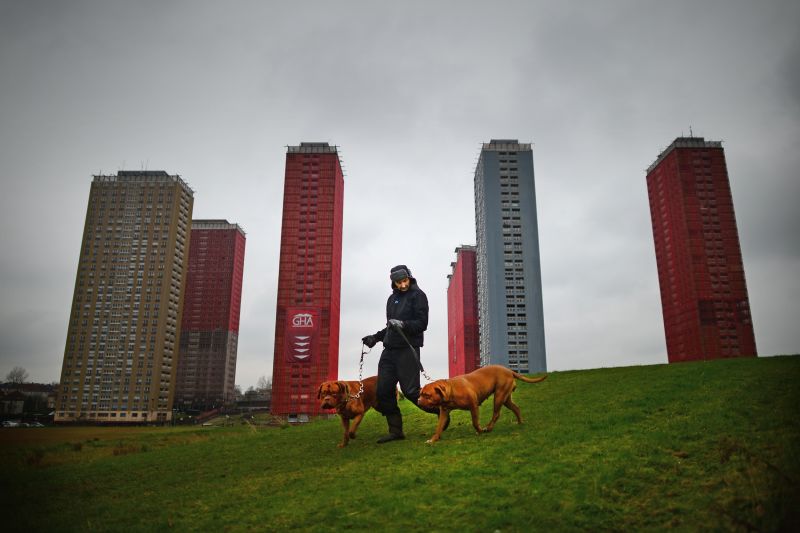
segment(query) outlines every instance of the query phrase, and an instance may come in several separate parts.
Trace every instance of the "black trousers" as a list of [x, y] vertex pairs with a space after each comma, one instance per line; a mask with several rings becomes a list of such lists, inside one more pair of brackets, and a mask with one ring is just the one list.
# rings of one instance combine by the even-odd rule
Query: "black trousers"
[[[377, 410], [385, 416], [401, 413], [397, 403], [396, 388], [398, 382], [404, 396], [416, 405], [420, 394], [420, 371], [415, 356], [410, 347], [403, 348], [384, 348], [378, 363], [377, 402]], [[416, 348], [418, 355], [421, 349]]]

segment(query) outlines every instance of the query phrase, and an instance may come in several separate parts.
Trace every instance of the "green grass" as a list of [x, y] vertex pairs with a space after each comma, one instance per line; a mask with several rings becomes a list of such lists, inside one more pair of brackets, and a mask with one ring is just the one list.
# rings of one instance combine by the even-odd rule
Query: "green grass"
[[[206, 428], [60, 428], [0, 430], [0, 478], [3, 531], [149, 531], [170, 529], [203, 531], [358, 530], [391, 531], [581, 531], [680, 530], [761, 531], [797, 530], [800, 501], [800, 356], [792, 356], [553, 373], [541, 384], [519, 383], [514, 396], [527, 423], [519, 427], [506, 409], [492, 433], [476, 436], [467, 412], [453, 412], [451, 426], [435, 446], [424, 443], [435, 430], [435, 418], [403, 401], [406, 440], [378, 446], [374, 440], [386, 432], [383, 418], [371, 411], [348, 448], [336, 448], [341, 437], [339, 420], [323, 420], [286, 428], [244, 425]], [[482, 424], [488, 421], [491, 401], [482, 407]]]

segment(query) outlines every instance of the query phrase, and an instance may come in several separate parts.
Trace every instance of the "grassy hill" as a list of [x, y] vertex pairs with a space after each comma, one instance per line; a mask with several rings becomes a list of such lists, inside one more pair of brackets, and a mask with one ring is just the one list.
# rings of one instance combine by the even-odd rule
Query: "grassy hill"
[[[335, 447], [341, 437], [339, 419], [281, 428], [237, 424], [225, 428], [60, 428], [0, 429], [1, 522], [5, 531], [80, 530], [293, 530], [468, 531], [693, 530], [797, 530], [800, 501], [800, 356], [792, 356], [552, 373], [543, 384], [520, 383], [514, 396], [527, 422], [519, 427], [506, 409], [492, 434], [475, 435], [466, 412], [454, 412], [451, 426], [435, 446], [424, 443], [435, 430], [435, 418], [402, 401], [407, 439], [378, 446], [374, 440], [385, 433], [384, 419], [372, 411], [364, 420], [357, 439], [344, 449]], [[482, 423], [489, 421], [490, 401], [482, 408]]]

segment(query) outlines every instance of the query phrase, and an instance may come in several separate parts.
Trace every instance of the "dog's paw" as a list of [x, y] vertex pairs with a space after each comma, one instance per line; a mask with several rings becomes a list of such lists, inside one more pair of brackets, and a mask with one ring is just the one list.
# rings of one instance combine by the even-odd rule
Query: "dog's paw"
[[356, 437], [356, 433], [354, 432], [350, 432], [349, 434], [349, 438], [351, 439], [355, 439]]
[[343, 448], [348, 444], [346, 443], [340, 443], [336, 446], [339, 448]]
[[436, 441], [433, 439], [428, 439], [426, 442], [426, 444], [434, 444]]

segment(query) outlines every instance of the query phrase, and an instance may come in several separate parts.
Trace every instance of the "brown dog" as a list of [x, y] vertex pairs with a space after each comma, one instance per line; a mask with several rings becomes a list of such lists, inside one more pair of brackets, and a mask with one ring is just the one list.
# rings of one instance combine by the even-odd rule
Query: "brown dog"
[[[359, 395], [360, 381], [326, 381], [319, 386], [318, 397], [321, 409], [335, 409], [340, 416], [344, 432], [343, 440], [337, 447], [343, 447], [347, 445], [350, 439], [356, 438], [356, 431], [366, 412], [377, 405], [376, 394], [377, 376], [373, 376], [363, 380], [363, 390]], [[350, 428], [350, 420], [353, 420], [353, 424]]]
[[[504, 405], [516, 415], [518, 423], [523, 423], [519, 408], [512, 400], [511, 395], [516, 387], [515, 378], [530, 383], [541, 382], [547, 377], [529, 378], [500, 365], [489, 365], [467, 374], [444, 380], [438, 380], [422, 387], [418, 402], [420, 406], [430, 408], [439, 408], [440, 412], [436, 433], [426, 442], [431, 443], [438, 441], [449, 420], [451, 410], [456, 409], [471, 411], [473, 425], [478, 434], [491, 431], [500, 414], [500, 409]], [[488, 425], [482, 430], [479, 424], [479, 407], [483, 401], [494, 393], [494, 409], [492, 418]]]

